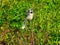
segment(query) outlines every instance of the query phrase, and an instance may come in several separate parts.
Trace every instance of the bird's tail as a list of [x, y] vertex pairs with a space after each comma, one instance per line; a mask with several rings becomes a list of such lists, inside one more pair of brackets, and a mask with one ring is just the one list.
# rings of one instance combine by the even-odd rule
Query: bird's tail
[[22, 28], [23, 30], [26, 26], [26, 23], [27, 19], [25, 19], [23, 25], [22, 24]]

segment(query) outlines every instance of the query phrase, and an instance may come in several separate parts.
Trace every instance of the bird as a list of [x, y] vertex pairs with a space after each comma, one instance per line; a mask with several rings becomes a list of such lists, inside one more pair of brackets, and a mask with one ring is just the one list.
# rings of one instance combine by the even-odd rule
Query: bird
[[24, 25], [23, 23], [22, 28], [23, 30], [26, 26], [26, 21], [31, 21], [33, 19], [33, 15], [34, 15], [33, 11], [30, 7], [30, 9], [28, 9], [27, 16], [24, 21]]
[[31, 20], [33, 19], [33, 10], [31, 9], [29, 9], [27, 15], [26, 19], [30, 21]]

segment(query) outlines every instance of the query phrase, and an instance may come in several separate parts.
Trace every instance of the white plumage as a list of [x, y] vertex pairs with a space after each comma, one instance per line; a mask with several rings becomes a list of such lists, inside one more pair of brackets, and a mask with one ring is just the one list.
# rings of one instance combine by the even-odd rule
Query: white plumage
[[26, 28], [25, 27], [24, 23], [22, 26], [22, 29]]

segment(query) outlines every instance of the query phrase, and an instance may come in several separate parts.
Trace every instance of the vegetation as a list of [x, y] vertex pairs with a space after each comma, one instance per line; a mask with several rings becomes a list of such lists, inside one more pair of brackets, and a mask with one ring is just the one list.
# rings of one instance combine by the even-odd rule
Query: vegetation
[[[0, 0], [0, 45], [5, 45], [3, 44], [8, 45], [60, 45], [60, 0]], [[34, 10], [34, 16], [33, 20], [30, 21], [30, 24], [27, 20], [27, 24], [25, 29], [23, 31], [21, 28], [25, 18], [26, 18], [27, 12], [27, 11], [30, 7], [31, 8]]]

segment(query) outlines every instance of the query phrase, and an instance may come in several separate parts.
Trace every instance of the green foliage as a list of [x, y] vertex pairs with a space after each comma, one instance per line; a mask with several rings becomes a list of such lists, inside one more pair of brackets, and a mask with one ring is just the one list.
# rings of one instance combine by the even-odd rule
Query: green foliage
[[[60, 45], [59, 41], [60, 43], [60, 31], [59, 33], [60, 29], [60, 0], [0, 0], [0, 29], [1, 31], [1, 27], [5, 26], [5, 28], [8, 24], [8, 28], [14, 30], [12, 31], [14, 32], [12, 36], [11, 33], [7, 33], [5, 36], [5, 39], [8, 43], [9, 44], [11, 45], [13, 42], [13, 45], [18, 44], [16, 43], [19, 43], [14, 41], [14, 37], [15, 37], [17, 42], [17, 37], [16, 38], [15, 30], [18, 30], [19, 28], [20, 32], [20, 37], [22, 37], [22, 39], [20, 39], [24, 42], [27, 42], [26, 40], [25, 34], [29, 36], [30, 32], [33, 31], [33, 32], [36, 36], [36, 40], [34, 41], [36, 41], [36, 45], [42, 45], [46, 43], [44, 43], [45, 37], [44, 38], [45, 32], [49, 32], [46, 34], [49, 34], [49, 39], [46, 44], [47, 45], [58, 45], [58, 42]], [[28, 21], [27, 24], [27, 25], [25, 30], [21, 30], [22, 25], [24, 22], [25, 17], [26, 19], [27, 11], [30, 7], [31, 8], [34, 10], [34, 16], [33, 20], [29, 23]], [[29, 40], [28, 42], [29, 43]]]

